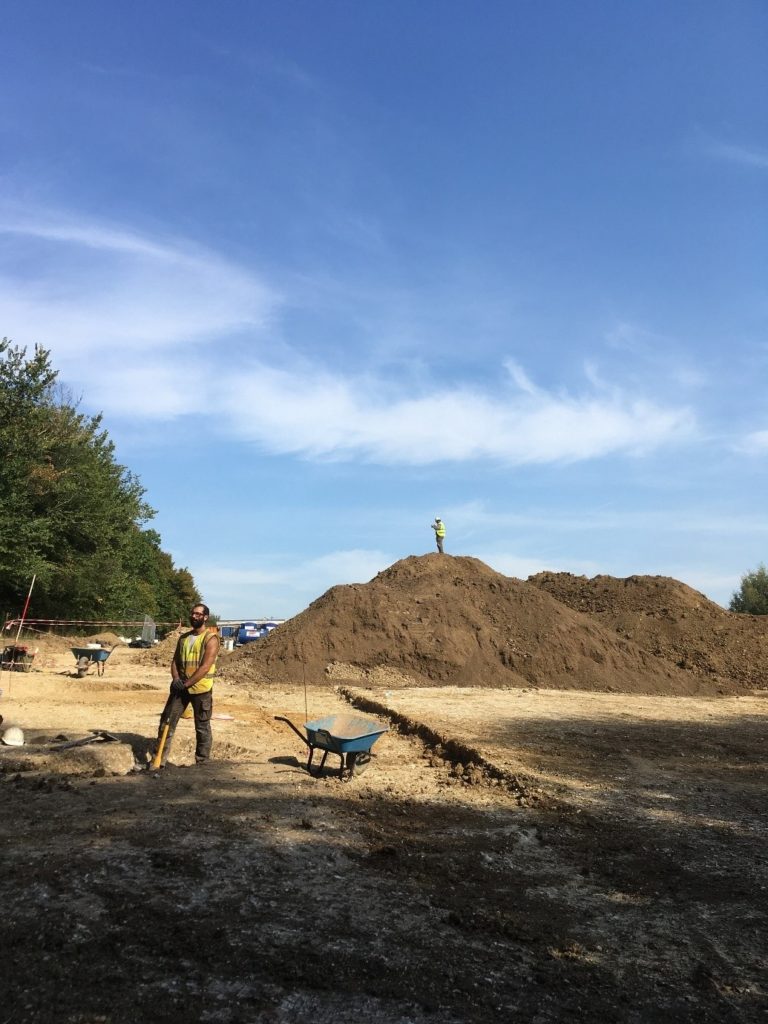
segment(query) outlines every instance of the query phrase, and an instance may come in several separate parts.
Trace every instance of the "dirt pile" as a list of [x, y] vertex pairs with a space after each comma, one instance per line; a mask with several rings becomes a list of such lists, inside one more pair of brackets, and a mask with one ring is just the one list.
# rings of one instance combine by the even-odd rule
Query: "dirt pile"
[[334, 586], [299, 615], [274, 630], [268, 638], [240, 649], [220, 671], [226, 681], [244, 684], [271, 681], [301, 681], [304, 676], [309, 683], [348, 678], [378, 686], [384, 668], [388, 687], [434, 685], [493, 687], [528, 687], [678, 694], [715, 693], [719, 687], [710, 679], [694, 675], [650, 653], [591, 616], [575, 611], [538, 587], [500, 574], [475, 558], [432, 555], [410, 557], [394, 564], [365, 585]]
[[123, 642], [120, 637], [115, 632], [107, 631], [83, 638], [83, 643], [78, 645], [82, 646], [88, 643], [100, 643], [102, 646], [111, 648], [119, 645]]
[[660, 576], [631, 576], [623, 579], [600, 575], [590, 578], [563, 573], [544, 572], [528, 578], [528, 582], [575, 610], [586, 613], [623, 638], [633, 642], [655, 656], [666, 660], [698, 677], [711, 679], [730, 692], [768, 686], [768, 617], [736, 614], [726, 611], [697, 591], [674, 579]]
[[[18, 644], [25, 646], [30, 650], [36, 650], [41, 654], [50, 654], [68, 652], [72, 647], [81, 646], [85, 643], [83, 638], [76, 636], [60, 636], [56, 634], [39, 632], [34, 632], [30, 630], [24, 630]], [[16, 639], [15, 632], [11, 637], [3, 640], [3, 644], [14, 644]]]
[[179, 627], [169, 632], [157, 645], [142, 652], [143, 659], [154, 665], [170, 665], [175, 652], [179, 637], [185, 632], [189, 632], [189, 627]]

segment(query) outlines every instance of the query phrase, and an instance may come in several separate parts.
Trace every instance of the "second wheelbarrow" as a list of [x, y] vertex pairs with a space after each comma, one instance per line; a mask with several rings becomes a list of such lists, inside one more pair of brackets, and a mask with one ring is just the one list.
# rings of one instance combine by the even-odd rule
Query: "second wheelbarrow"
[[336, 714], [305, 723], [306, 736], [287, 718], [277, 715], [274, 720], [284, 722], [296, 733], [310, 750], [306, 766], [311, 775], [313, 771], [313, 759], [315, 750], [323, 750], [323, 756], [314, 773], [318, 776], [322, 773], [328, 753], [333, 753], [340, 757], [339, 777], [343, 778], [346, 769], [350, 777], [358, 775], [371, 763], [371, 747], [389, 728], [377, 720], [349, 714]]
[[114, 648], [92, 647], [75, 647], [77, 648], [70, 648], [77, 661], [76, 670], [78, 677], [84, 677], [88, 672], [93, 664], [96, 663], [97, 673], [98, 677], [104, 674], [105, 663]]

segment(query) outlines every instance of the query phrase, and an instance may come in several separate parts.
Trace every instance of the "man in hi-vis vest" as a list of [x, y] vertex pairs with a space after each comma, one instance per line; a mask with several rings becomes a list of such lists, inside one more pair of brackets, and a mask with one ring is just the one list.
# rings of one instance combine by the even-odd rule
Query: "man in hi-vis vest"
[[430, 526], [435, 532], [438, 553], [444, 553], [443, 543], [446, 532], [445, 526], [439, 516], [436, 516], [434, 523]]
[[172, 679], [169, 696], [160, 719], [159, 739], [167, 722], [169, 727], [164, 749], [162, 763], [166, 763], [176, 725], [187, 706], [192, 704], [196, 736], [195, 761], [203, 764], [210, 756], [212, 744], [211, 720], [213, 703], [212, 698], [213, 681], [220, 644], [218, 634], [208, 630], [207, 625], [210, 612], [206, 605], [198, 604], [191, 609], [190, 618], [191, 630], [179, 638], [171, 665]]

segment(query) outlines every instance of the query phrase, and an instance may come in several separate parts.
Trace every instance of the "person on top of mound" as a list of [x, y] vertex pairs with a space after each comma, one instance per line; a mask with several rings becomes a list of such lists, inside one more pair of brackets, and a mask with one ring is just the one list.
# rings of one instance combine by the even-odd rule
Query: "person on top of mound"
[[444, 553], [443, 543], [446, 532], [445, 526], [440, 517], [436, 516], [433, 524], [431, 524], [431, 528], [435, 531], [435, 536], [438, 553]]

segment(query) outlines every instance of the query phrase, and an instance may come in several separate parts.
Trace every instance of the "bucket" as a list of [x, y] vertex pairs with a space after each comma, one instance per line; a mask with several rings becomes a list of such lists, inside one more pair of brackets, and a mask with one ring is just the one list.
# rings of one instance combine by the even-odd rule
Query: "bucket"
[[224, 651], [230, 652], [234, 650], [234, 638], [229, 638], [224, 640], [223, 647]]

